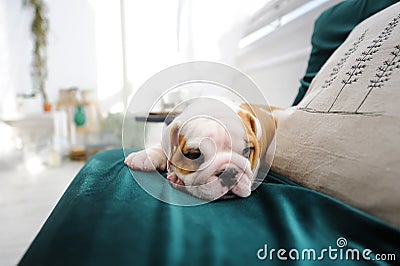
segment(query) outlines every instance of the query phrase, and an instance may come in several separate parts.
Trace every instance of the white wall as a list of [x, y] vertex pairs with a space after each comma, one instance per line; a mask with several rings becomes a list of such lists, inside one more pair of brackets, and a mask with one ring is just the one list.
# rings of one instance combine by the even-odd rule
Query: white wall
[[[47, 1], [50, 27], [48, 53], [48, 71], [47, 90], [50, 101], [55, 102], [58, 96], [58, 90], [65, 87], [76, 86], [83, 88], [96, 88], [97, 84], [95, 35], [94, 30], [94, 16], [92, 8], [87, 0], [71, 0], [67, 1], [57, 0]], [[15, 94], [20, 93], [31, 93], [30, 69], [32, 42], [30, 27], [32, 16], [32, 9], [22, 6], [23, 0], [0, 0], [0, 116], [8, 115], [16, 110]], [[32, 112], [41, 111], [41, 105], [39, 107]], [[42, 104], [40, 99], [37, 104]]]

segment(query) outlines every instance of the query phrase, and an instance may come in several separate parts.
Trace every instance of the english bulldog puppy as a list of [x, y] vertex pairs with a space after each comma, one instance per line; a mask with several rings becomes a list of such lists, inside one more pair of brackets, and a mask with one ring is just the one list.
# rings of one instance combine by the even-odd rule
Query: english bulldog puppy
[[168, 182], [174, 187], [201, 199], [208, 200], [215, 200], [222, 197], [228, 198], [233, 196], [248, 197], [264, 178], [272, 160], [271, 155], [267, 156], [269, 147], [273, 152], [275, 131], [277, 123], [271, 108], [267, 106], [240, 104], [226, 101], [222, 102], [210, 99], [199, 99], [191, 104], [167, 126], [163, 128], [162, 139], [161, 143], [141, 151], [129, 154], [125, 160], [125, 164], [132, 169], [143, 171], [168, 170]]

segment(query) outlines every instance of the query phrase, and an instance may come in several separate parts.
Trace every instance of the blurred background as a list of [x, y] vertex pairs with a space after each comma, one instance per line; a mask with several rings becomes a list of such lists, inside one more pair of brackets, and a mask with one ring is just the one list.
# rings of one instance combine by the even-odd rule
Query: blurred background
[[[225, 63], [238, 69], [251, 77], [257, 84], [272, 105], [284, 107], [290, 106], [297, 93], [300, 79], [305, 72], [311, 47], [310, 40], [315, 20], [322, 11], [341, 1], [338, 0], [166, 0], [0, 0], [0, 226], [0, 265], [15, 264], [31, 242], [66, 187], [88, 158], [99, 151], [114, 148], [121, 148], [121, 132], [123, 115], [130, 99], [142, 84], [154, 74], [172, 65], [195, 60], [207, 60]], [[143, 148], [143, 137], [137, 133], [126, 137], [132, 148]], [[144, 120], [137, 117], [128, 117], [132, 123], [132, 132]], [[162, 123], [154, 121], [154, 128], [160, 127]], [[168, 106], [160, 106], [160, 113], [166, 110]]]

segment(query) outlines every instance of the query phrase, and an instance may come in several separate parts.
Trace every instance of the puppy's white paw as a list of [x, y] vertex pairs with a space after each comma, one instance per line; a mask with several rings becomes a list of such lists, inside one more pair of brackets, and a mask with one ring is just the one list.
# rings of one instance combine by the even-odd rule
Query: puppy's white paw
[[128, 155], [124, 161], [127, 166], [134, 170], [146, 171], [165, 170], [166, 166], [166, 159], [161, 147], [153, 147], [146, 150], [143, 150], [138, 152], [134, 152]]

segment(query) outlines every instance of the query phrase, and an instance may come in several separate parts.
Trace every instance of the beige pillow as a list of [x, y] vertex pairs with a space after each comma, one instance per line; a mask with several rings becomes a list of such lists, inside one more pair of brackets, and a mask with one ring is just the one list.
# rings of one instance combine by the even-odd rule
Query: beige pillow
[[400, 228], [400, 24], [400, 2], [380, 12], [361, 23], [354, 29], [346, 41], [337, 49], [318, 74], [311, 85], [309, 92], [298, 106], [280, 120], [278, 125], [277, 146], [272, 170], [289, 178], [302, 185], [329, 195], [386, 221]]

